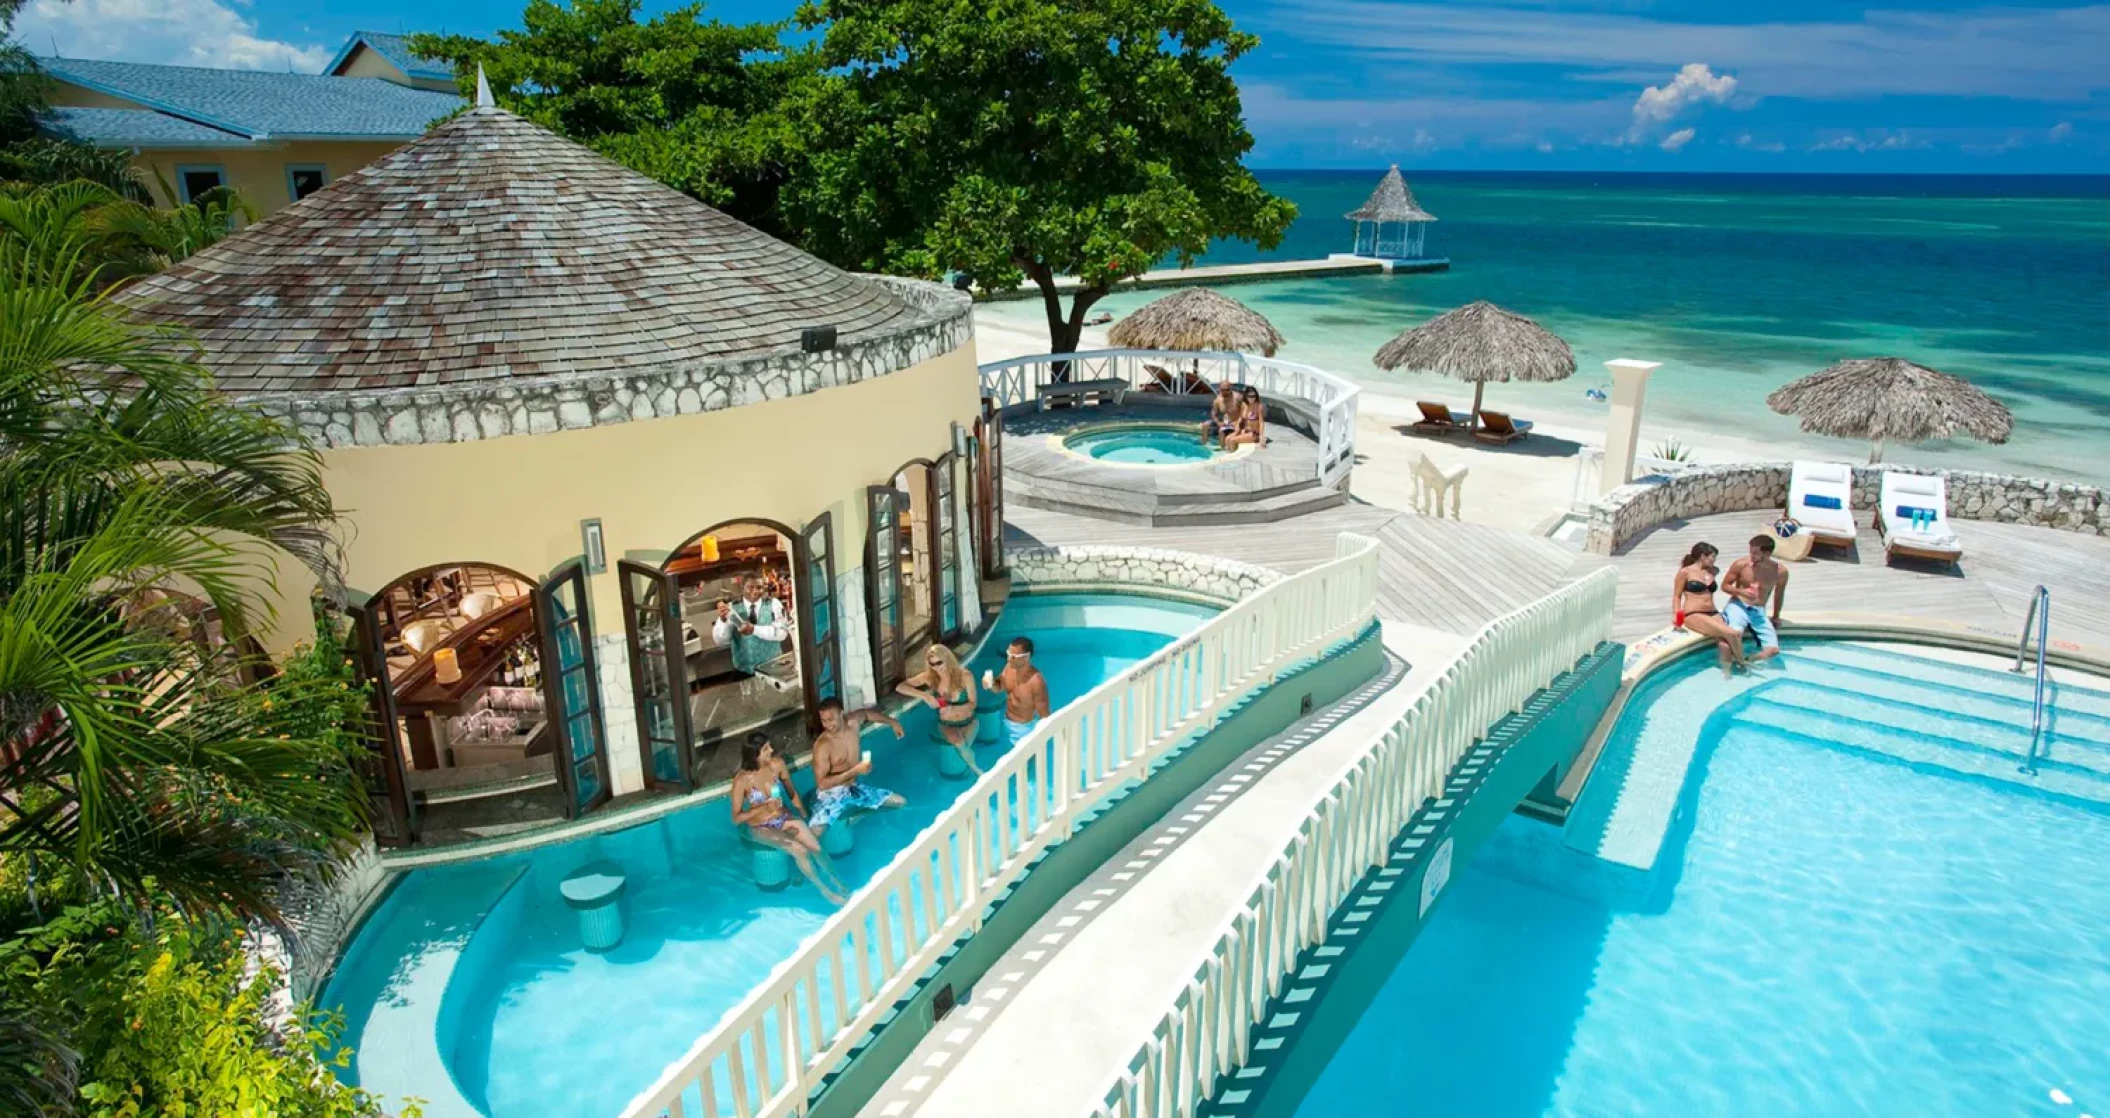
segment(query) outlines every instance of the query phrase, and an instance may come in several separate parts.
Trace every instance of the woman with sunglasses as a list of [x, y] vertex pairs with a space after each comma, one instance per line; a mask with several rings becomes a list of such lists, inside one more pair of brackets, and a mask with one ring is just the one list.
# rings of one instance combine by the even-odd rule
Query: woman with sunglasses
[[1222, 445], [1226, 450], [1245, 445], [1259, 446], [1265, 443], [1266, 412], [1257, 388], [1247, 386], [1244, 391], [1236, 429], [1224, 437]]
[[937, 712], [940, 733], [944, 741], [961, 755], [969, 769], [979, 776], [982, 772], [973, 755], [972, 744], [976, 733], [978, 696], [974, 678], [960, 663], [950, 649], [941, 644], [933, 644], [925, 654], [926, 669], [897, 686], [898, 693], [925, 703]]

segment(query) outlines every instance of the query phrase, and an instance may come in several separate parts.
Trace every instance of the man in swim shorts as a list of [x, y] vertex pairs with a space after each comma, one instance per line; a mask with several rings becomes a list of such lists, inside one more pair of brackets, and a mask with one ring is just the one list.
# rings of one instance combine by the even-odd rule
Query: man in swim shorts
[[1762, 650], [1751, 662], [1763, 662], [1778, 656], [1780, 650], [1777, 626], [1789, 573], [1773, 558], [1774, 536], [1767, 532], [1750, 538], [1748, 555], [1731, 564], [1722, 581], [1722, 590], [1729, 596], [1722, 609], [1722, 619], [1740, 635], [1747, 630], [1758, 639]]
[[818, 710], [823, 731], [816, 738], [811, 753], [816, 786], [815, 804], [810, 823], [817, 831], [852, 813], [903, 806], [903, 796], [864, 782], [859, 778], [870, 774], [873, 764], [862, 756], [860, 745], [861, 729], [872, 722], [888, 726], [898, 740], [905, 734], [900, 722], [874, 708], [847, 713], [839, 699], [823, 699]]
[[992, 678], [985, 675], [984, 686], [1005, 696], [1004, 722], [1008, 745], [1017, 746], [1050, 711], [1050, 702], [1045, 678], [1032, 661], [1034, 646], [1028, 637], [1020, 637], [1011, 641], [1007, 649], [1007, 663], [1001, 675]]

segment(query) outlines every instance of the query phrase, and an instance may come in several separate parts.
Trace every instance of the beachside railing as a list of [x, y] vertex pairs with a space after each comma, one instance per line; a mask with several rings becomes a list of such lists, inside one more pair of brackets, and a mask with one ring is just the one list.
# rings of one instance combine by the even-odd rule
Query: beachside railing
[[1071, 835], [1078, 821], [1130, 782], [1145, 779], [1155, 761], [1293, 667], [1321, 656], [1361, 633], [1375, 621], [1376, 543], [1368, 538], [1342, 533], [1334, 560], [1266, 586], [1179, 640], [1052, 714], [924, 831], [768, 978], [628, 1105], [623, 1117], [762, 1118], [803, 1114], [818, 1085], [960, 937], [979, 931], [986, 908], [1048, 848]]
[[1097, 1118], [1192, 1118], [1220, 1083], [1250, 1057], [1252, 1033], [1303, 953], [1324, 937], [1331, 915], [1360, 879], [1385, 862], [1393, 840], [1427, 799], [1440, 795], [1452, 769], [1478, 738], [1609, 637], [1617, 586], [1616, 571], [1604, 568], [1540, 601], [1498, 619], [1485, 626], [1374, 748], [1356, 759], [1318, 800], [1289, 844], [1260, 877], [1246, 904], [1229, 921], [1195, 975], [1105, 1097]]
[[1066, 369], [1068, 381], [1122, 379], [1136, 389], [1162, 386], [1161, 370], [1179, 391], [1197, 381], [1212, 387], [1228, 382], [1256, 387], [1264, 398], [1301, 400], [1316, 412], [1320, 483], [1330, 487], [1346, 477], [1353, 464], [1359, 386], [1343, 378], [1308, 365], [1235, 352], [1128, 349], [1105, 349], [1063, 354], [1041, 354], [980, 365], [982, 392], [1003, 407], [1036, 402], [1039, 388], [1055, 380], [1058, 369]]

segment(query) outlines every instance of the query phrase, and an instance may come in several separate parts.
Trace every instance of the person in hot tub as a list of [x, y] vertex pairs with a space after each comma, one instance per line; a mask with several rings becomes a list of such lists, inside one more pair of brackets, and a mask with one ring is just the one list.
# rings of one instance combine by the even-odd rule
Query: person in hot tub
[[1244, 406], [1236, 385], [1227, 381], [1219, 386], [1216, 396], [1212, 400], [1208, 419], [1201, 427], [1204, 442], [1223, 442], [1238, 431]]

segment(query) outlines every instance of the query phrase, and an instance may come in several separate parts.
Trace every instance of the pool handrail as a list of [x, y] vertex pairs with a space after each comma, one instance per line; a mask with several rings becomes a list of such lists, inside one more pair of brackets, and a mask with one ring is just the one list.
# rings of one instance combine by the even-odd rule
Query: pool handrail
[[1322, 486], [1333, 487], [1346, 478], [1354, 463], [1355, 433], [1361, 387], [1345, 378], [1308, 365], [1234, 351], [1192, 351], [1127, 348], [1108, 348], [1068, 353], [1044, 353], [980, 364], [981, 392], [1000, 408], [1035, 403], [1039, 389], [1052, 381], [1055, 365], [1065, 366], [1068, 380], [1122, 379], [1139, 391], [1158, 382], [1147, 366], [1158, 365], [1216, 386], [1226, 381], [1254, 387], [1266, 398], [1302, 400], [1317, 410], [1318, 480]]
[[[961, 937], [979, 931], [985, 910], [1049, 847], [1071, 836], [1077, 823], [1131, 781], [1147, 779], [1154, 762], [1288, 671], [1358, 637], [1376, 622], [1377, 542], [1367, 537], [1342, 532], [1333, 560], [1266, 585], [1181, 638], [1051, 714], [894, 857], [892, 861], [622, 1111], [624, 1118], [690, 1115], [684, 1095], [697, 1090], [705, 1118], [719, 1118], [725, 1096], [735, 1118], [773, 1118], [804, 1113], [817, 1087]], [[828, 994], [835, 1025], [823, 1027], [823, 993]], [[823, 961], [833, 982], [822, 982]]]
[[2047, 587], [2039, 583], [2035, 588], [2018, 642], [2013, 673], [2023, 673], [2026, 652], [2034, 624], [2036, 636], [2035, 686], [2030, 740], [2019, 771], [2027, 775], [2036, 775], [2036, 757], [2041, 737], [2046, 694], [2046, 659], [2050, 618], [2050, 595]]
[[1253, 1034], [1309, 949], [1325, 938], [1331, 916], [1360, 880], [1386, 862], [1393, 841], [1427, 800], [1440, 796], [1454, 766], [1491, 727], [1610, 638], [1618, 581], [1616, 569], [1603, 568], [1484, 626], [1371, 749], [1344, 764], [1337, 779], [1317, 799], [1280, 855], [1259, 875], [1246, 903], [1223, 924], [1221, 933], [1172, 1006], [1107, 1091], [1093, 1118], [1194, 1118], [1225, 1077], [1237, 1071], [1250, 1057]]

